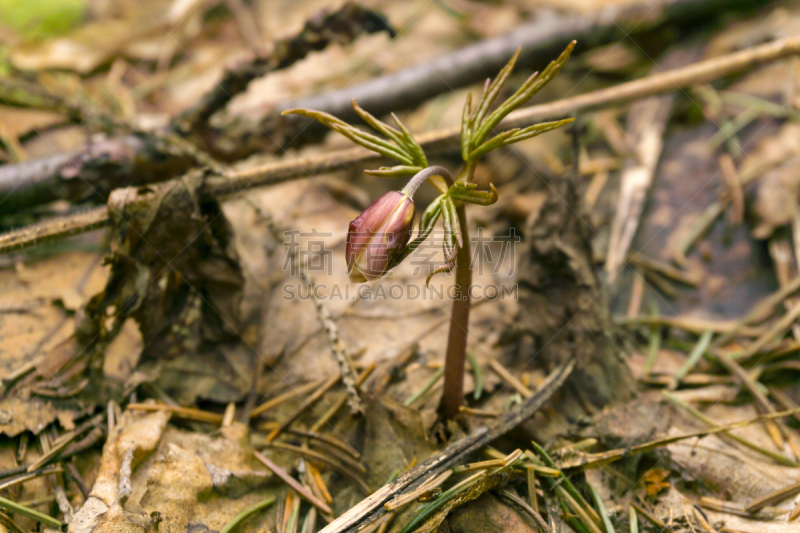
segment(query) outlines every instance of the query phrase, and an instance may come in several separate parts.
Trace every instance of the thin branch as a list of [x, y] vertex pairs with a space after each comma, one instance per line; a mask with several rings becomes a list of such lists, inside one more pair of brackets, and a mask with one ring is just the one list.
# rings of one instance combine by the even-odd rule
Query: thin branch
[[[555, 57], [571, 39], [597, 46], [617, 41], [623, 37], [649, 31], [661, 24], [681, 25], [699, 21], [708, 22], [709, 18], [744, 6], [752, 7], [766, 0], [665, 0], [652, 12], [652, 0], [640, 0], [622, 7], [608, 6], [592, 16], [557, 15], [551, 12], [542, 12], [531, 22], [497, 38], [482, 41], [432, 60], [365, 83], [326, 94], [278, 103], [270, 114], [257, 120], [248, 117], [229, 117], [224, 126], [197, 139], [220, 160], [229, 162], [243, 159], [257, 153], [277, 153], [288, 148], [319, 141], [325, 129], [299, 117], [281, 117], [282, 110], [300, 107], [318, 109], [348, 121], [358, 118], [350, 103], [355, 97], [367, 111], [378, 116], [413, 107], [428, 99], [481, 81], [496, 74], [518, 47], [523, 48], [519, 62], [529, 68], [545, 68], [544, 58]], [[193, 166], [191, 161], [130, 136], [109, 139], [108, 143], [119, 146], [114, 151], [119, 156], [111, 159], [93, 155], [94, 147], [67, 155], [62, 154], [24, 164], [0, 166], [0, 196], [9, 195], [8, 203], [17, 206], [42, 204], [56, 199], [85, 200], [92, 197], [96, 188], [105, 197], [110, 190], [105, 186], [133, 185], [125, 180], [137, 179], [154, 183], [180, 175]], [[222, 89], [215, 89], [204, 98], [204, 102], [172, 122], [179, 131], [192, 130], [195, 117], [213, 114], [213, 110], [221, 108], [227, 101]], [[251, 70], [264, 75], [267, 61], [256, 57], [253, 62], [235, 67], [218, 86], [232, 95], [246, 87], [241, 81], [252, 75]], [[59, 171], [64, 159], [74, 159], [92, 187], [78, 180], [66, 179]], [[126, 156], [120, 147], [135, 144]], [[155, 173], [146, 168], [137, 173], [136, 169], [141, 166], [158, 168]], [[646, 21], [641, 20], [643, 9], [651, 12]]]
[[[528, 126], [546, 120], [618, 105], [625, 105], [638, 99], [679, 90], [695, 84], [704, 83], [793, 55], [800, 53], [800, 37], [789, 37], [766, 44], [693, 64], [689, 66], [661, 73], [575, 97], [522, 109], [510, 114], [497, 128], [503, 130]], [[204, 193], [222, 196], [236, 194], [246, 190], [354, 167], [380, 160], [375, 154], [364, 149], [355, 148], [294, 160], [287, 160], [230, 172], [225, 176], [213, 176], [207, 179]], [[106, 208], [99, 208], [80, 215], [61, 218], [0, 235], [0, 253], [29, 246], [50, 239], [56, 239], [101, 227], [109, 222]], [[415, 136], [427, 153], [441, 152], [459, 144], [460, 127], [432, 132]], [[83, 216], [87, 221], [76, 220]]]

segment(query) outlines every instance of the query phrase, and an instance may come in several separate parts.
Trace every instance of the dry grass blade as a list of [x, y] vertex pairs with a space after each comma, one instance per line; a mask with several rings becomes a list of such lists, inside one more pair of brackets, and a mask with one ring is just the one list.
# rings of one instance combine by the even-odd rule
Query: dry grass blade
[[301, 485], [284, 470], [258, 451], [254, 451], [253, 455], [271, 471], [289, 485], [295, 491], [325, 514], [332, 514], [332, 511], [325, 502], [320, 500], [316, 497], [307, 489]]
[[315, 381], [296, 387], [294, 387], [289, 391], [269, 400], [258, 406], [250, 413], [250, 417], [254, 418], [259, 416], [265, 412], [281, 404], [298, 396], [301, 396], [315, 389], [323, 383], [320, 381]]
[[759, 302], [743, 317], [736, 322], [733, 328], [718, 338], [713, 344], [714, 347], [724, 346], [728, 342], [738, 333], [742, 327], [767, 318], [777, 305], [781, 303], [788, 297], [800, 289], [800, 275], [789, 283], [782, 287], [777, 291]]
[[748, 503], [744, 508], [745, 512], [751, 513], [780, 502], [800, 492], [800, 482], [794, 484], [767, 494]]
[[[344, 405], [348, 400], [348, 396], [345, 395], [334, 403], [310, 428], [310, 432], [318, 432], [323, 426], [329, 422]], [[377, 367], [376, 363], [372, 363], [360, 373], [355, 382], [355, 387], [360, 387], [364, 382], [372, 373]]]
[[530, 506], [523, 500], [510, 490], [504, 489], [499, 491], [499, 495], [511, 502], [524, 511], [533, 518], [535, 522], [542, 532], [546, 533], [550, 533], [553, 531], [550, 527], [544, 520], [538, 510]]
[[525, 398], [530, 398], [534, 393], [524, 385], [500, 363], [495, 359], [489, 356], [488, 360], [490, 367], [505, 381]]
[[705, 508], [715, 511], [734, 515], [749, 519], [764, 520], [772, 520], [787, 513], [784, 509], [766, 506], [759, 511], [754, 513], [747, 513], [744, 509], [742, 505], [734, 502], [720, 500], [709, 496], [702, 496], [700, 499], [700, 505]]
[[[769, 401], [760, 384], [734, 360], [727, 353], [717, 350], [716, 355], [720, 362], [734, 375], [739, 378], [756, 400], [760, 412], [765, 413], [774, 413], [775, 409]], [[781, 421], [770, 421], [765, 423], [765, 427], [778, 448], [782, 450], [784, 442], [781, 431], [779, 427]]]
[[432, 476], [431, 479], [425, 482], [416, 489], [408, 493], [396, 497], [392, 500], [384, 504], [385, 509], [390, 510], [388, 511], [394, 510], [417, 499], [422, 495], [440, 486], [453, 474], [453, 470], [448, 470], [437, 476]]
[[[783, 465], [788, 466], [796, 467], [800, 465], [797, 461], [790, 459], [780, 454], [764, 448], [738, 435], [725, 431], [727, 437]], [[661, 392], [669, 401], [683, 409], [691, 415], [709, 426], [716, 429], [721, 428], [715, 422], [705, 415], [666, 391]], [[764, 417], [764, 422], [766, 423], [775, 419]], [[771, 415], [776, 413], [769, 413]]]
[[127, 406], [127, 409], [143, 411], [168, 411], [177, 417], [195, 421], [209, 423], [217, 425], [221, 424], [223, 420], [223, 415], [197, 409], [164, 404], [146, 403], [132, 403]]
[[268, 435], [267, 442], [271, 443], [313, 404], [335, 385], [341, 378], [340, 374], [330, 378], [312, 393], [296, 410]]
[[715, 529], [708, 523], [707, 519], [702, 511], [697, 507], [693, 505], [693, 510], [695, 518], [702, 528], [707, 533], [720, 533]]
[[[587, 454], [581, 457], [564, 461], [560, 465], [560, 469], [583, 468], [596, 468], [615, 461], [627, 456], [647, 452], [683, 440], [727, 432], [763, 422], [767, 420], [773, 420], [793, 415], [800, 412], [800, 408], [763, 415], [747, 420], [724, 425], [716, 425], [707, 430], [654, 440], [647, 443], [627, 448], [617, 449], [595, 454]], [[775, 460], [789, 466], [796, 466], [795, 462], [790, 459], [776, 454]], [[664, 390], [663, 394], [668, 397], [672, 396]], [[685, 404], [673, 396], [681, 404]], [[709, 425], [715, 424], [709, 420]]]

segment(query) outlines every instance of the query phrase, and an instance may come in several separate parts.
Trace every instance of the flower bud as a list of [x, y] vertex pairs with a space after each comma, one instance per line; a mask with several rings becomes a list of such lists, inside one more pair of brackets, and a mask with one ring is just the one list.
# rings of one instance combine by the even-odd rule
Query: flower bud
[[380, 278], [392, 265], [393, 260], [404, 250], [411, 236], [415, 214], [415, 207], [411, 198], [397, 191], [390, 191], [378, 198], [349, 225], [346, 246], [346, 254], [348, 273], [352, 282], [362, 282]]

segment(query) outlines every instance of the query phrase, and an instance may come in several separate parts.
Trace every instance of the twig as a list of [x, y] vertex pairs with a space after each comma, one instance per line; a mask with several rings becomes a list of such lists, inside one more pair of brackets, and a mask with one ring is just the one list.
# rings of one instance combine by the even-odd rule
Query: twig
[[[790, 37], [716, 58], [702, 61], [686, 67], [653, 75], [613, 87], [550, 103], [530, 107], [516, 111], [499, 124], [498, 131], [529, 126], [547, 119], [624, 104], [653, 95], [675, 91], [694, 84], [707, 82], [800, 52], [800, 37]], [[379, 159], [371, 152], [359, 148], [339, 151], [292, 161], [283, 161], [232, 172], [227, 177], [219, 176], [208, 178], [204, 190], [207, 194], [224, 196], [238, 193], [247, 189], [275, 184], [348, 168]], [[103, 226], [108, 223], [107, 207], [91, 211], [86, 220], [76, 220], [72, 217], [40, 223], [34, 232], [32, 226], [0, 235], [0, 253], [32, 245], [47, 239], [60, 238]], [[436, 152], [456, 145], [461, 132], [459, 127], [416, 136], [426, 152]]]
[[[629, 32], [633, 34], [649, 30], [660, 21], [667, 23], [682, 23], [697, 20], [706, 22], [708, 18], [742, 5], [740, 0], [718, 0], [708, 1], [669, 0], [661, 3], [655, 17], [648, 17], [646, 24], [641, 21], [641, 12], [652, 7], [648, 0], [640, 0], [622, 7], [608, 6], [593, 16], [562, 16], [544, 12], [531, 24], [520, 27], [510, 34], [487, 40], [382, 78], [324, 95], [277, 104], [274, 108], [277, 115], [283, 110], [297, 107], [316, 108], [350, 120], [344, 113], [353, 113], [349, 103], [355, 97], [367, 111], [379, 116], [405, 108], [415, 107], [424, 100], [483, 80], [497, 71], [520, 45], [523, 49], [522, 62], [532, 68], [541, 67], [540, 60], [557, 54], [571, 38], [597, 45], [616, 41]], [[270, 114], [256, 122], [249, 117], [202, 139], [225, 160], [243, 159], [256, 153], [267, 150], [273, 153], [283, 150], [290, 144], [296, 146], [319, 138], [312, 129], [305, 129], [308, 122]], [[49, 200], [25, 187], [19, 187], [13, 203], [23, 196], [34, 203], [64, 198], [83, 199], [91, 195], [92, 191], [60, 176], [57, 171], [59, 156], [31, 163], [30, 168], [49, 167], [57, 172], [38, 171], [37, 190], [45, 193]], [[139, 159], [171, 158], [172, 176], [164, 176], [171, 165], [164, 165], [161, 172], [137, 176], [142, 182], [155, 176], [158, 181], [177, 175], [190, 166], [192, 162], [144, 146], [113, 167], [113, 177], [99, 175], [91, 182], [100, 181], [101, 195], [109, 194], [104, 188], [127, 179], [124, 169]], [[9, 169], [15, 176], [7, 180], [7, 187], [0, 186], [2, 196], [25, 180], [23, 171], [16, 165]], [[102, 158], [92, 158], [91, 149], [87, 153], [68, 156], [87, 160], [90, 170], [101, 166]], [[247, 77], [247, 68], [258, 71], [266, 61], [261, 57], [246, 65], [233, 68]], [[311, 33], [312, 40], [330, 40], [328, 33], [334, 33], [334, 38], [341, 38], [345, 32], [333, 30], [329, 32]], [[137, 138], [109, 139], [115, 143], [141, 143]], [[228, 94], [235, 95], [243, 89], [240, 82], [237, 87], [227, 84]], [[218, 109], [221, 104], [210, 93], [206, 98]], [[377, 21], [374, 27], [364, 31], [374, 31], [382, 29]], [[190, 120], [176, 120], [189, 128]], [[295, 50], [290, 47], [285, 47], [289, 53]], [[753, 0], [749, 4], [766, 2]]]
[[555, 57], [571, 40], [597, 45], [618, 40], [617, 32], [624, 27], [626, 31], [637, 32], [651, 29], [656, 20], [675, 21], [703, 20], [726, 9], [718, 3], [690, 2], [683, 0], [667, 0], [660, 4], [657, 16], [643, 25], [640, 12], [653, 7], [646, 2], [638, 2], [621, 7], [607, 5], [592, 16], [563, 16], [552, 13], [541, 13], [532, 22], [498, 38], [489, 39], [427, 62], [366, 83], [348, 90], [333, 91], [316, 96], [283, 103], [278, 106], [278, 111], [294, 108], [307, 108], [323, 110], [347, 121], [357, 118], [350, 107], [350, 100], [355, 99], [372, 114], [379, 116], [400, 109], [414, 107], [423, 101], [454, 89], [481, 82], [499, 71], [519, 47], [523, 49], [518, 63], [534, 70], [546, 67], [543, 58]]
[[261, 77], [274, 70], [285, 68], [314, 51], [323, 49], [331, 42], [347, 43], [353, 40], [361, 33], [393, 32], [383, 17], [370, 8], [365, 8], [354, 2], [348, 2], [339, 10], [311, 18], [297, 35], [276, 42], [273, 46], [273, 52], [269, 55], [257, 57], [251, 61], [225, 72], [222, 80], [208, 93], [202, 99], [199, 105], [175, 118], [172, 125], [174, 129], [186, 132], [207, 127], [208, 121], [213, 114], [224, 107], [235, 96], [244, 91], [252, 80]]

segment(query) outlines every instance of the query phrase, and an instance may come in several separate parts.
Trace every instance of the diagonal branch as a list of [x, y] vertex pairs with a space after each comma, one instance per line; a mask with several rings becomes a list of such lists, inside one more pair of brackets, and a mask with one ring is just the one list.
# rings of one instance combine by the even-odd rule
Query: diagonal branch
[[[201, 116], [207, 116], [223, 106], [226, 98], [218, 89], [209, 94], [201, 105], [172, 122], [177, 131], [195, 131], [189, 137], [192, 142], [199, 143], [217, 159], [230, 163], [256, 154], [273, 153], [319, 141], [326, 130], [301, 117], [280, 115], [283, 110], [297, 107], [319, 109], [347, 121], [356, 120], [356, 112], [350, 105], [351, 100], [357, 99], [367, 111], [378, 116], [417, 106], [425, 100], [457, 88], [480, 82], [500, 69], [517, 48], [523, 48], [519, 61], [531, 69], [544, 68], [543, 58], [555, 57], [570, 40], [577, 39], [581, 45], [600, 46], [626, 37], [669, 25], [680, 27], [700, 21], [706, 23], [713, 17], [734, 9], [750, 8], [767, 0], [660, 0], [656, 9], [652, 0], [637, 0], [624, 6], [607, 6], [592, 16], [561, 15], [543, 11], [533, 20], [507, 34], [480, 42], [374, 80], [338, 91], [279, 103], [263, 117], [232, 117], [220, 112], [223, 124], [214, 128], [193, 126]], [[63, 199], [78, 202], [96, 199], [95, 188], [105, 200], [112, 187], [137, 186], [144, 182], [155, 183], [179, 176], [194, 165], [191, 159], [179, 157], [147, 139], [130, 136], [109, 138], [102, 153], [93, 154], [91, 148], [70, 154], [70, 165], [64, 167], [62, 154], [23, 165], [0, 166], [0, 196], [17, 209]], [[263, 73], [267, 63], [257, 57], [253, 63], [236, 67], [221, 83], [230, 95], [244, 86], [241, 82], [252, 75], [251, 68]], [[79, 170], [92, 186], [61, 174], [60, 168], [66, 168], [72, 176]], [[644, 12], [649, 12], [646, 22], [641, 19]]]
[[575, 362], [574, 358], [565, 362], [550, 374], [540, 389], [516, 410], [503, 416], [493, 425], [481, 428], [469, 435], [453, 442], [393, 482], [382, 487], [353, 507], [333, 522], [323, 529], [319, 533], [337, 533], [354, 532], [373, 522], [385, 514], [384, 503], [395, 497], [414, 490], [427, 480], [443, 472], [459, 462], [464, 462], [465, 457], [506, 433], [537, 412], [563, 384], [574, 368]]
[[[618, 105], [625, 105], [642, 98], [676, 91], [695, 84], [704, 83], [793, 55], [800, 54], [800, 37], [794, 36], [687, 66], [578, 96], [522, 109], [512, 113], [498, 125], [498, 130], [526, 127], [539, 122]], [[380, 161], [380, 157], [365, 149], [357, 148], [338, 151], [296, 160], [285, 160], [247, 169], [230, 171], [224, 176], [212, 175], [205, 181], [204, 194], [219, 196], [233, 195], [252, 188], [267, 186]], [[103, 207], [82, 214], [54, 219], [0, 235], [0, 253], [83, 232], [103, 226], [108, 222], [107, 208]], [[414, 135], [427, 153], [440, 153], [452, 148], [459, 149], [460, 127]]]

